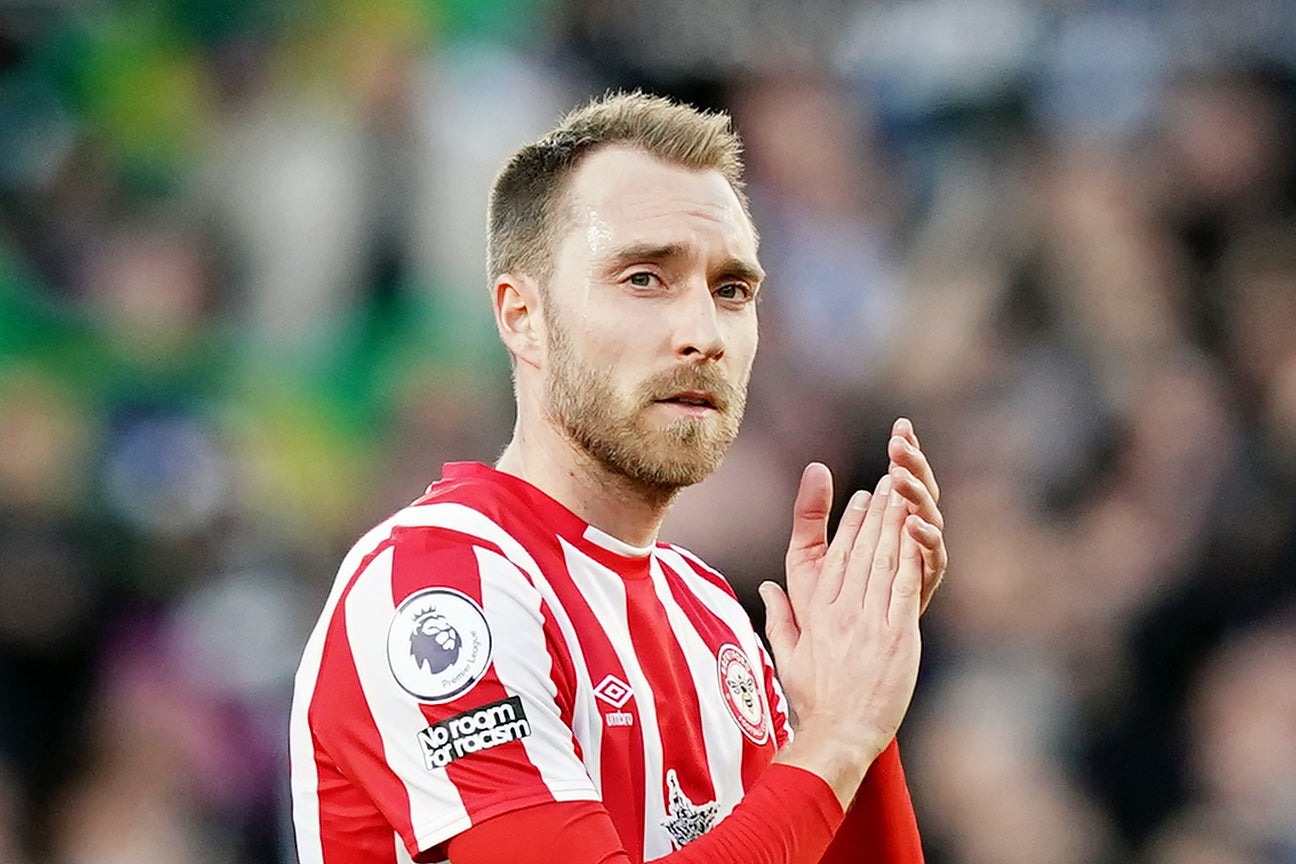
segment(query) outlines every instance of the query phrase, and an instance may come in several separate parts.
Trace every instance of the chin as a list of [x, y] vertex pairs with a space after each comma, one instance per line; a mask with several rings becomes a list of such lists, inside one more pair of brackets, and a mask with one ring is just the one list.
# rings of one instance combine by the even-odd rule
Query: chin
[[692, 435], [669, 434], [654, 436], [655, 440], [640, 449], [633, 460], [634, 465], [622, 466], [631, 470], [622, 472], [633, 479], [657, 487], [677, 489], [697, 484], [712, 474], [722, 462], [732, 439], [720, 439], [699, 434], [700, 429], [696, 429]]

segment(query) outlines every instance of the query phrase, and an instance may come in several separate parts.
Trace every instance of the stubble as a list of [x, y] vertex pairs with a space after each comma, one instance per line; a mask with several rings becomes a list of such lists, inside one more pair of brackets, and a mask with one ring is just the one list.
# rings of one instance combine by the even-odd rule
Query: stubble
[[[738, 433], [745, 407], [748, 374], [740, 381], [732, 383], [712, 361], [680, 365], [640, 383], [628, 397], [622, 397], [614, 390], [612, 369], [601, 369], [580, 357], [565, 327], [551, 317], [548, 335], [550, 369], [545, 381], [545, 406], [551, 420], [583, 451], [602, 467], [654, 493], [671, 495], [680, 488], [700, 482], [717, 468]], [[715, 415], [701, 418], [679, 418], [664, 424], [653, 420], [649, 413], [657, 400], [688, 390], [709, 392], [715, 396]]]

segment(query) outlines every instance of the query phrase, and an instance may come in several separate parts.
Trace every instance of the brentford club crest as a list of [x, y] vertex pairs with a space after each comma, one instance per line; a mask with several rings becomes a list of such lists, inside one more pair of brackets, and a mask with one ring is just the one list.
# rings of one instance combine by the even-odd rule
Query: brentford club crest
[[720, 690], [731, 715], [744, 735], [752, 742], [759, 745], [767, 742], [769, 733], [765, 703], [759, 682], [745, 653], [735, 644], [724, 644], [717, 653], [717, 667]]

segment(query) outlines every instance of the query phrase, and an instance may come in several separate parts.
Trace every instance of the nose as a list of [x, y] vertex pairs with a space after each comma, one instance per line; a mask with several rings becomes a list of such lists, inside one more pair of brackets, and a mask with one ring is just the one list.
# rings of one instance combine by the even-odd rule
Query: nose
[[724, 355], [725, 344], [717, 307], [708, 284], [702, 282], [688, 286], [687, 290], [680, 292], [676, 310], [676, 321], [673, 333], [675, 354], [682, 359], [693, 360], [718, 360]]

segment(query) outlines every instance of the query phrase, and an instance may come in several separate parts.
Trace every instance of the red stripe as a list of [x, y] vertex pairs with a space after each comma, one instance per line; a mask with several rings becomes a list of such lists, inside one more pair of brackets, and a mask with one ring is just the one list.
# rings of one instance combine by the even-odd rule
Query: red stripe
[[323, 861], [327, 864], [349, 864], [358, 860], [380, 864], [394, 864], [396, 857], [395, 842], [392, 827], [374, 807], [372, 802], [358, 786], [348, 781], [322, 750], [316, 738], [315, 746], [320, 806], [320, 841]]
[[[637, 720], [633, 726], [604, 726], [601, 731], [599, 762], [603, 802], [630, 857], [637, 864], [643, 860], [645, 808], [645, 778], [643, 737], [635, 697], [631, 697], [620, 709], [596, 699], [601, 718], [614, 711], [634, 714]], [[592, 686], [597, 687], [609, 674], [627, 685], [629, 680], [602, 622], [597, 617], [571, 576], [560, 547], [555, 542], [542, 550], [532, 549], [533, 554], [544, 554], [547, 560], [538, 561], [567, 612], [578, 639]]]
[[[470, 819], [475, 823], [524, 802], [537, 803], [554, 800], [539, 771], [530, 760], [522, 740], [515, 740], [475, 753], [472, 758], [457, 760], [446, 766], [447, 776], [457, 789]], [[397, 529], [392, 574], [393, 603], [398, 604], [418, 590], [435, 585], [455, 588], [481, 605], [482, 595], [476, 552], [465, 540], [465, 535], [441, 529]], [[505, 700], [509, 696], [493, 663], [479, 682], [457, 699], [441, 705], [421, 704], [421, 708], [430, 725], [490, 703]], [[488, 544], [476, 541], [477, 546], [499, 552]]]
[[[355, 570], [341, 596], [330, 621], [321, 665], [308, 711], [309, 724], [315, 744], [320, 810], [321, 840], [325, 861], [344, 862], [357, 848], [365, 848], [379, 861], [395, 860], [393, 827], [411, 849], [414, 843], [407, 788], [388, 766], [378, 728], [365, 698], [349, 647], [346, 628], [346, 601], [358, 578], [392, 543], [390, 536], [369, 553]], [[319, 732], [327, 732], [337, 764], [320, 747]], [[342, 779], [343, 775], [353, 779], [363, 792]]]
[[[662, 570], [673, 597], [707, 645], [713, 655], [718, 655], [720, 648], [726, 643], [741, 647], [742, 643], [737, 634], [692, 591], [677, 572], [663, 563]], [[772, 760], [776, 751], [773, 735], [758, 746], [743, 734], [742, 743], [741, 779], [744, 791], [749, 789], [764, 772]], [[767, 695], [766, 704], [771, 704]], [[726, 713], [730, 710], [726, 704]]]
[[[716, 799], [714, 785], [709, 773], [698, 697], [689, 665], [651, 580], [626, 580], [628, 629], [643, 671], [652, 689], [661, 739], [664, 773], [674, 768], [682, 791], [692, 801], [698, 804]], [[669, 803], [669, 791], [664, 778], [652, 778], [660, 783]]]
[[786, 713], [780, 706], [787, 703], [776, 678], [776, 672], [772, 659], [762, 645], [761, 656], [766, 696], [771, 712], [777, 749], [781, 749], [787, 742], [789, 735], [790, 721]]

